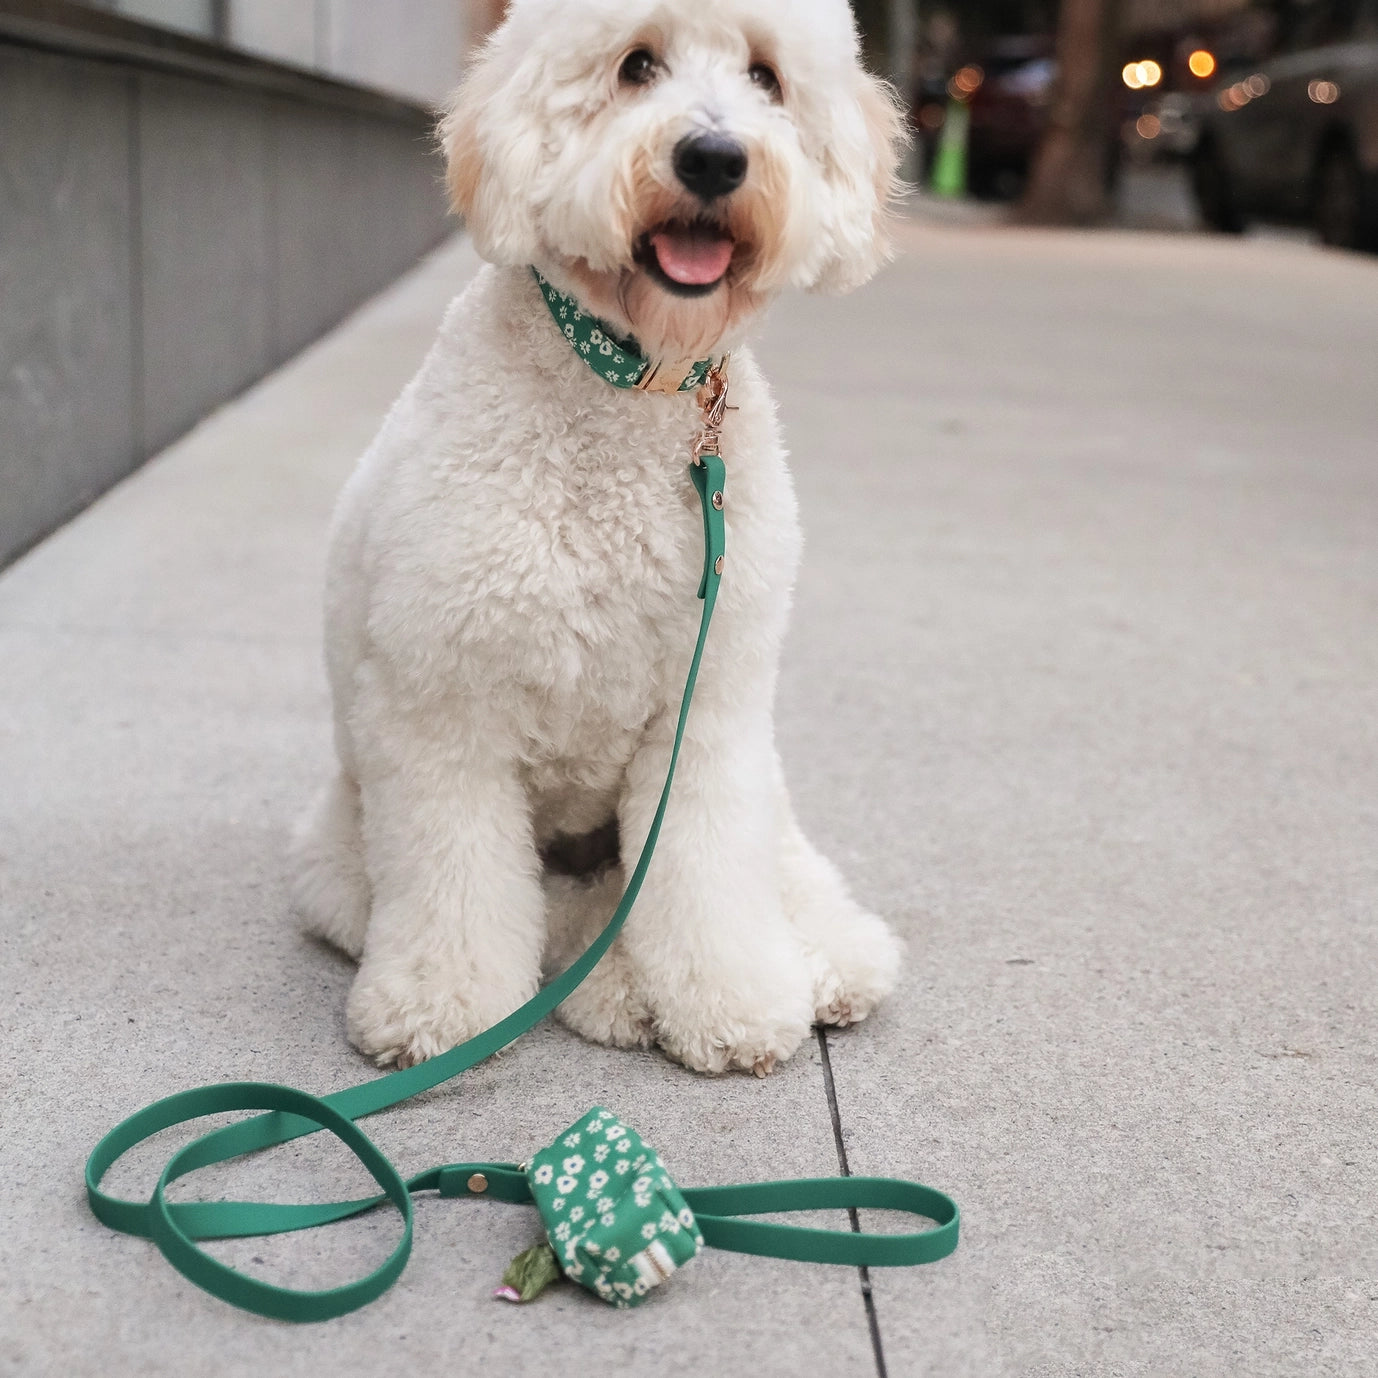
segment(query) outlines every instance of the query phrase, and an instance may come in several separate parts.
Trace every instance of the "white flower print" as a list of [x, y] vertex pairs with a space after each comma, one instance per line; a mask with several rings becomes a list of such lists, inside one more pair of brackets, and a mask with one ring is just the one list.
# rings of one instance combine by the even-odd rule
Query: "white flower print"
[[645, 1209], [649, 1208], [651, 1203], [651, 1198], [649, 1194], [636, 1194], [634, 1198], [635, 1204], [638, 1208]]
[[664, 1231], [673, 1234], [678, 1234], [680, 1227], [678, 1220], [671, 1212], [667, 1210], [662, 1215], [659, 1222], [659, 1228]]
[[612, 345], [608, 342], [605, 339], [600, 346], [600, 353], [606, 356], [612, 354], [613, 350]]
[[564, 1270], [565, 1274], [572, 1279], [576, 1279], [582, 1276], [584, 1269], [583, 1265], [576, 1262], [571, 1262]]
[[624, 1282], [618, 1282], [614, 1284], [614, 1288], [621, 1297], [628, 1299], [633, 1295], [633, 1290], [631, 1285]]
[[590, 1190], [589, 1195], [592, 1196], [597, 1195], [608, 1182], [609, 1178], [607, 1172], [600, 1169], [591, 1174], [589, 1181]]
[[633, 1285], [635, 1293], [639, 1296], [645, 1296], [649, 1290], [649, 1285], [644, 1278], [639, 1277]]
[[605, 1130], [606, 1137], [610, 1140], [622, 1138], [626, 1134], [626, 1130], [619, 1124], [615, 1124]]
[[615, 1215], [612, 1213], [608, 1213], [601, 1216], [601, 1223], [605, 1228], [610, 1227], [615, 1223]]
[[601, 344], [604, 340], [603, 332], [596, 328], [590, 332], [589, 339], [591, 344]]
[[581, 1141], [581, 1136], [579, 1132], [575, 1131], [567, 1135], [563, 1140], [564, 1146], [572, 1148], [577, 1146]]
[[678, 1218], [681, 1225], [686, 1228], [692, 1228], [695, 1222], [691, 1209], [687, 1205], [679, 1211]]
[[626, 1159], [621, 1159], [614, 1164], [614, 1170], [620, 1175], [624, 1175], [631, 1170], [632, 1166], [631, 1162]]
[[612, 1199], [608, 1197], [602, 1197], [598, 1203], [596, 1209], [601, 1213], [608, 1213], [613, 1211], [614, 1203]]
[[576, 1177], [566, 1175], [560, 1177], [556, 1182], [557, 1190], [563, 1195], [570, 1195], [578, 1185]]
[[594, 1157], [596, 1161], [601, 1162], [605, 1160], [611, 1151], [610, 1146], [605, 1143], [598, 1144], [594, 1151]]
[[584, 1210], [582, 1206], [576, 1206], [569, 1211], [569, 1219], [573, 1222], [577, 1222], [583, 1218]]
[[585, 1164], [584, 1158], [576, 1154], [564, 1159], [562, 1166], [565, 1174], [576, 1175], [583, 1171]]
[[637, 1178], [633, 1184], [633, 1190], [639, 1193], [649, 1191], [651, 1184], [651, 1179], [649, 1175], [644, 1175]]
[[559, 1211], [564, 1209], [566, 1202], [564, 1197], [557, 1197], [552, 1200], [551, 1205], [553, 1210]]
[[548, 1184], [552, 1181], [554, 1173], [553, 1165], [545, 1163], [537, 1167], [534, 1174], [534, 1179], [537, 1184], [543, 1185]]
[[657, 1232], [657, 1227], [655, 1222], [647, 1221], [641, 1228], [641, 1234], [643, 1238], [649, 1241], [655, 1237]]
[[621, 1258], [620, 1251], [616, 1246], [611, 1246], [603, 1256], [609, 1262], [616, 1262]]
[[570, 1224], [566, 1221], [559, 1222], [555, 1228], [554, 1235], [555, 1239], [562, 1242], [569, 1239], [571, 1230]]
[[595, 1118], [585, 1126], [586, 1131], [591, 1132], [597, 1132], [601, 1127], [599, 1119]]
[[586, 1252], [592, 1255], [598, 1255], [600, 1251], [599, 1245], [593, 1241], [588, 1241], [585, 1246]]
[[[631, 1148], [631, 1143], [630, 1139], [625, 1138], [617, 1144], [618, 1151], [622, 1153], [628, 1153]], [[640, 1166], [639, 1162], [636, 1166]]]

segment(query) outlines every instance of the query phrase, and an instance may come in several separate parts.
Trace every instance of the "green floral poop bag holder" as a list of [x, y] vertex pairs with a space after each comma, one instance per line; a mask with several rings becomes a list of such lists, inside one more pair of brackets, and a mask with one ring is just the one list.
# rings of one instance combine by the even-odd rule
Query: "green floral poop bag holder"
[[[497, 1295], [526, 1300], [561, 1273], [614, 1306], [634, 1307], [707, 1244], [748, 1254], [856, 1266], [904, 1266], [936, 1261], [956, 1249], [959, 1223], [957, 1205], [945, 1194], [910, 1181], [846, 1176], [679, 1190], [652, 1149], [613, 1112], [595, 1106], [525, 1165], [472, 1163], [442, 1166], [405, 1179], [355, 1122], [448, 1080], [497, 1052], [552, 1012], [588, 975], [619, 933], [640, 889], [661, 827], [724, 563], [724, 468], [717, 441], [727, 401], [724, 360], [709, 371], [698, 396], [705, 416], [690, 472], [703, 509], [706, 560], [698, 594], [704, 606], [666, 779], [651, 829], [615, 914], [584, 954], [526, 1004], [483, 1033], [432, 1060], [324, 1097], [269, 1083], [227, 1083], [190, 1090], [153, 1103], [116, 1126], [93, 1150], [85, 1170], [89, 1203], [98, 1219], [117, 1230], [151, 1238], [172, 1266], [203, 1289], [250, 1312], [291, 1321], [318, 1321], [344, 1314], [376, 1298], [399, 1276], [409, 1256], [413, 1230], [412, 1193], [423, 1191], [536, 1203], [549, 1241], [515, 1259]], [[351, 1284], [318, 1292], [280, 1287], [234, 1269], [202, 1250], [198, 1240], [267, 1235], [328, 1224], [373, 1209], [387, 1201], [402, 1214], [404, 1229], [394, 1252], [377, 1269]], [[333, 1133], [358, 1157], [381, 1191], [361, 1199], [302, 1205], [236, 1201], [170, 1202], [166, 1191], [175, 1180], [203, 1167], [322, 1130]], [[166, 1128], [208, 1115], [241, 1110], [265, 1112], [199, 1137], [170, 1158], [147, 1202], [114, 1198], [99, 1186], [113, 1163], [134, 1146]], [[798, 1227], [741, 1218], [759, 1214], [838, 1208], [898, 1209], [931, 1220], [936, 1226], [913, 1233], [876, 1234]], [[624, 367], [614, 385], [634, 387], [644, 371]], [[541, 282], [554, 316], [553, 289]]]

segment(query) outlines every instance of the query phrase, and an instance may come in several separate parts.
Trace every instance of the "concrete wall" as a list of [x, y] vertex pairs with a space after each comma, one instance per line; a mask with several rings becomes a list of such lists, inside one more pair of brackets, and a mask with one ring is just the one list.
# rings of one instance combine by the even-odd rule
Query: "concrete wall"
[[86, 0], [87, 4], [207, 38], [215, 38], [243, 50], [424, 103], [438, 104], [456, 83], [467, 41], [471, 0]]
[[301, 348], [440, 240], [447, 228], [439, 162], [429, 145], [429, 116], [421, 109], [351, 102], [345, 88], [290, 91], [53, 51], [10, 42], [0, 30], [0, 390], [0, 565], [12, 558], [209, 411]]

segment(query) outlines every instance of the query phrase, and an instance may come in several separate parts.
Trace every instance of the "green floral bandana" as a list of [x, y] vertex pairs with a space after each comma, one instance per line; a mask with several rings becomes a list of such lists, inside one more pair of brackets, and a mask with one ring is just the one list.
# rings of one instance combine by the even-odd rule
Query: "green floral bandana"
[[534, 1155], [527, 1168], [527, 1180], [546, 1227], [548, 1240], [565, 1275], [618, 1308], [634, 1307], [699, 1251], [704, 1242], [690, 1207], [670, 1178], [656, 1152], [604, 1107], [594, 1107], [549, 1147]]
[[537, 269], [532, 269], [553, 318], [574, 350], [583, 357], [593, 371], [609, 383], [620, 388], [638, 388], [660, 392], [692, 392], [701, 386], [716, 361], [711, 359], [673, 364], [655, 364], [637, 351], [633, 342], [620, 339], [598, 319], [583, 311], [575, 299], [559, 291]]

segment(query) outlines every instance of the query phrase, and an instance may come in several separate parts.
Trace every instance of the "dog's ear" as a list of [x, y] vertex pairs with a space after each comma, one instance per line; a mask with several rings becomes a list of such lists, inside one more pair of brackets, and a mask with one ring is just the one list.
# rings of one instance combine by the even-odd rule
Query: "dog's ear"
[[540, 134], [527, 119], [507, 113], [531, 108], [512, 87], [519, 84], [519, 73], [508, 71], [501, 30], [481, 49], [451, 99], [439, 125], [438, 136], [447, 165], [447, 183], [453, 209], [463, 219], [479, 253], [493, 263], [518, 266], [531, 262], [537, 250], [534, 220], [523, 193], [530, 184], [529, 167], [540, 157]]
[[901, 161], [910, 141], [909, 127], [894, 89], [857, 66], [850, 96], [837, 102], [834, 108], [832, 134], [824, 153], [824, 177], [834, 197], [830, 227], [834, 247], [811, 286], [813, 290], [841, 294], [865, 283], [892, 255], [890, 223], [896, 198], [905, 188], [898, 175]]

